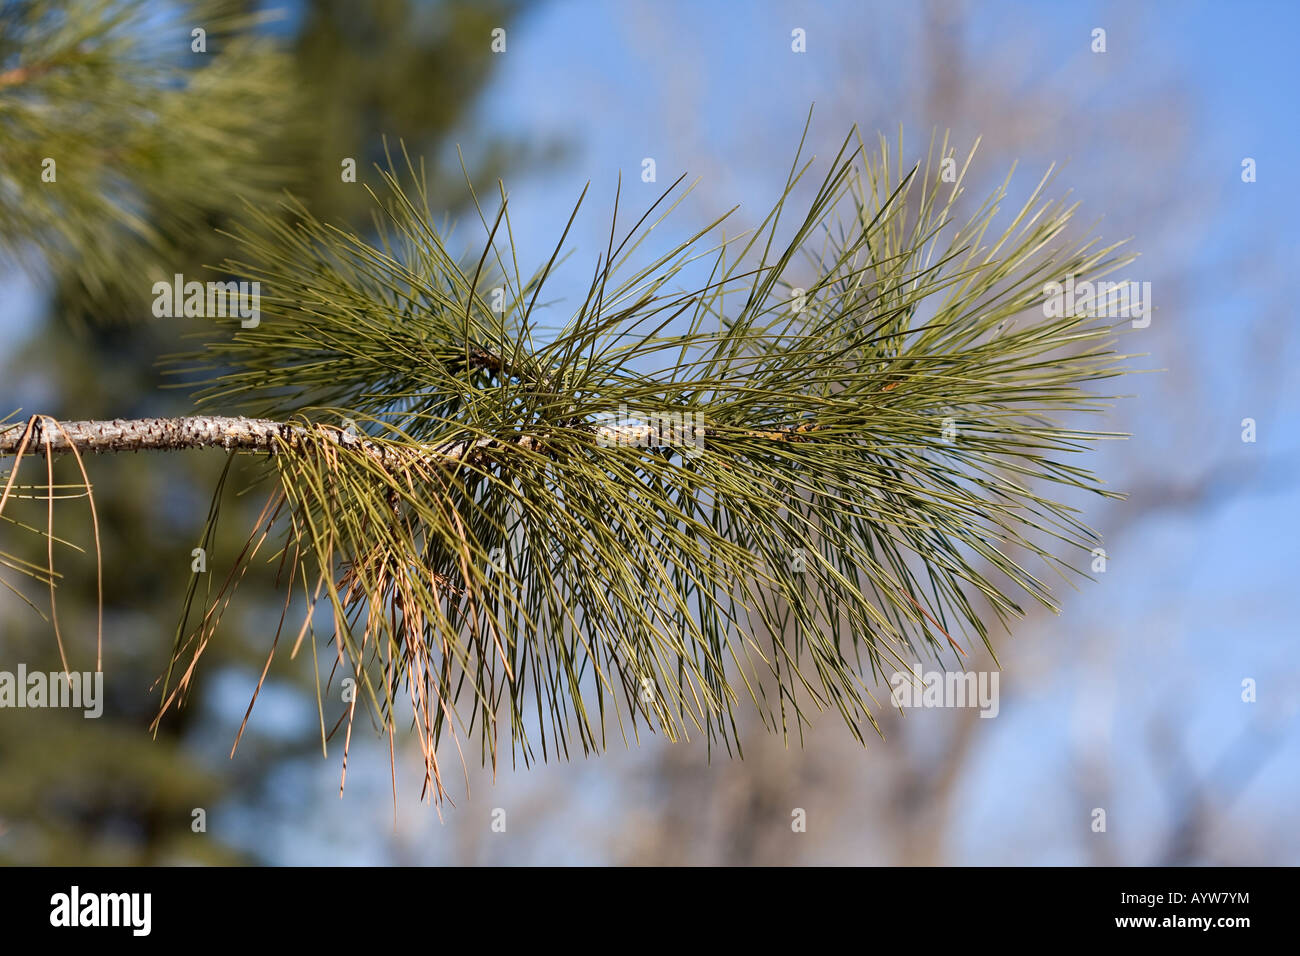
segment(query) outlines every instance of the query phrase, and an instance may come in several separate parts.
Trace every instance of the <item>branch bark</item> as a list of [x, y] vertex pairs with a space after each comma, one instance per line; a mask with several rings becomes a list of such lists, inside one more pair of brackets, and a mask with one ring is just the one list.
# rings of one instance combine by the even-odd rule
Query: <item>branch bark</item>
[[[295, 447], [324, 438], [346, 449], [363, 452], [388, 463], [411, 459], [400, 446], [381, 442], [338, 428], [235, 416], [194, 416], [171, 418], [120, 419], [60, 422], [47, 416], [34, 416], [26, 422], [0, 427], [0, 456], [23, 454], [63, 454], [71, 451], [101, 453], [133, 451], [166, 451], [201, 448], [219, 448], [229, 451], [277, 453], [284, 444]], [[428, 458], [451, 463], [463, 461], [478, 450], [486, 450], [499, 442], [486, 438], [421, 449]], [[525, 435], [517, 441], [528, 448], [538, 443], [536, 439]]]
[[[25, 421], [0, 427], [0, 457], [24, 454], [64, 454], [72, 451], [100, 453], [217, 448], [232, 451], [275, 453], [285, 444], [295, 448], [324, 438], [348, 450], [360, 451], [389, 463], [410, 462], [412, 450], [397, 444], [377, 441], [336, 427], [233, 416], [190, 416], [186, 417], [73, 421], [62, 422], [39, 414]], [[418, 453], [432, 460], [450, 463], [465, 461], [475, 453], [511, 443], [532, 450], [542, 446], [542, 438], [526, 435], [507, 440], [488, 438], [422, 447]], [[641, 424], [601, 425], [587, 429], [596, 443], [605, 446], [662, 447], [668, 444], [654, 426]], [[806, 425], [776, 430], [729, 429], [722, 432], [700, 427], [697, 438], [724, 433], [773, 441], [807, 441], [818, 428]]]

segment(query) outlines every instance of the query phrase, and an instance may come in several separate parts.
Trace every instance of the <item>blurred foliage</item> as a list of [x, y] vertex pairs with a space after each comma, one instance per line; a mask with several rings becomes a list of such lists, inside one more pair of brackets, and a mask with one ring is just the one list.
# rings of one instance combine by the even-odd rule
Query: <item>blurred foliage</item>
[[[208, 59], [191, 54], [186, 7], [88, 2], [2, 4], [0, 10], [0, 231], [12, 256], [43, 268], [52, 282], [46, 318], [24, 343], [10, 343], [0, 375], [0, 404], [65, 418], [179, 414], [191, 406], [181, 391], [164, 391], [157, 357], [177, 350], [192, 327], [184, 320], [150, 320], [147, 311], [153, 281], [176, 272], [199, 277], [230, 250], [218, 232], [241, 203], [289, 187], [321, 214], [366, 228], [370, 213], [361, 185], [341, 182], [341, 158], [355, 157], [360, 172], [382, 149], [381, 134], [402, 138], [440, 170], [452, 134], [468, 117], [493, 64], [488, 32], [520, 15], [524, 3], [461, 0], [432, 4], [391, 0], [362, 4], [315, 0], [280, 18], [246, 17], [243, 4], [224, 4], [208, 25]], [[208, 740], [223, 704], [210, 692], [214, 676], [234, 674], [251, 695], [279, 615], [269, 588], [274, 569], [245, 584], [251, 599], [226, 619], [227, 634], [187, 708], [168, 715], [154, 741], [146, 730], [159, 705], [156, 689], [209, 505], [225, 457], [217, 454], [126, 456], [86, 463], [93, 480], [103, 546], [105, 713], [98, 721], [61, 711], [0, 711], [0, 861], [40, 863], [216, 862], [241, 858], [229, 841], [231, 813], [258, 820], [275, 771], [284, 761], [320, 753], [313, 729], [281, 739], [261, 734], [255, 719], [234, 760], [212, 765], [201, 756], [230, 746], [236, 724], [216, 724], [227, 737]], [[61, 501], [55, 531], [87, 550], [56, 552], [59, 616], [73, 669], [94, 666], [96, 590], [94, 547], [84, 501]], [[58, 669], [58, 654], [48, 621], [0, 588], [0, 668]], [[241, 460], [232, 471], [225, 519], [211, 550], [207, 574], [221, 577], [244, 542], [253, 503], [237, 496], [261, 463]], [[475, 133], [482, 150], [469, 156], [475, 176], [495, 174], [515, 148]], [[38, 178], [52, 136], [61, 142], [57, 192]], [[44, 528], [46, 502], [41, 497], [16, 502], [23, 519]], [[37, 53], [57, 53], [49, 67], [20, 85], [10, 71], [38, 62]], [[55, 482], [80, 483], [75, 461], [56, 462]], [[310, 675], [275, 667], [268, 680], [311, 684]], [[31, 561], [45, 563], [44, 542], [19, 540]], [[191, 811], [207, 809], [207, 836], [191, 832]], [[452, 209], [466, 198], [463, 183], [437, 200]], [[462, 175], [453, 155], [440, 184]], [[48, 595], [30, 595], [48, 616]]]
[[12, 257], [29, 262], [36, 256], [57, 271], [65, 297], [80, 289], [99, 304], [110, 294], [139, 296], [141, 274], [165, 273], [173, 252], [229, 205], [234, 191], [260, 202], [278, 193], [293, 171], [270, 159], [267, 129], [278, 129], [292, 141], [303, 111], [296, 99], [290, 59], [256, 28], [267, 18], [247, 16], [228, 0], [158, 6], [110, 0], [72, 0], [68, 2], [6, 3], [0, 10], [0, 197], [0, 240]]

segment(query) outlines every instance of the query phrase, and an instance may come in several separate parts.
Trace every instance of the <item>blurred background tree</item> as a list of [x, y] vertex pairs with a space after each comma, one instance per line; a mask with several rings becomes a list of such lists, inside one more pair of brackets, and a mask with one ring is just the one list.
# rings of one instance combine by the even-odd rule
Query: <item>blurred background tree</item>
[[[526, 144], [466, 133], [466, 124], [494, 65], [490, 30], [512, 25], [530, 5], [516, 0], [448, 0], [440, 2], [309, 0], [278, 15], [258, 14], [259, 4], [126, 4], [71, 0], [6, 3], [0, 9], [0, 141], [3, 232], [40, 239], [9, 250], [11, 260], [38, 269], [40, 315], [21, 342], [7, 335], [0, 373], [0, 404], [71, 419], [179, 414], [191, 406], [183, 391], [166, 390], [156, 362], [181, 348], [193, 324], [150, 317], [151, 283], [176, 273], [207, 280], [229, 249], [220, 231], [246, 200], [261, 204], [288, 188], [324, 217], [366, 231], [372, 205], [362, 186], [341, 177], [343, 159], [354, 158], [359, 179], [383, 153], [383, 136], [403, 139], [412, 155], [426, 158], [438, 207], [457, 211], [468, 199], [453, 137], [474, 141], [465, 158], [474, 181], [489, 181], [515, 162], [544, 162], [556, 155], [553, 143]], [[97, 721], [76, 713], [5, 710], [0, 720], [0, 859], [10, 863], [157, 863], [259, 859], [255, 837], [238, 844], [192, 832], [192, 810], [244, 820], [253, 830], [269, 791], [297, 759], [319, 755], [314, 699], [295, 688], [312, 684], [302, 669], [274, 669], [255, 721], [233, 761], [212, 759], [232, 742], [241, 715], [222, 703], [252, 690], [277, 619], [269, 580], [249, 589], [191, 704], [163, 721], [156, 741], [146, 732], [159, 700], [146, 691], [160, 674], [223, 455], [129, 457], [93, 473], [103, 548], [105, 692], [115, 694]], [[50, 625], [9, 591], [0, 590], [0, 666], [59, 667]], [[96, 585], [93, 561], [65, 560], [58, 608], [74, 669], [94, 656]], [[237, 554], [250, 520], [234, 499], [211, 553]], [[79, 189], [61, 208], [40, 189], [41, 158], [57, 157], [59, 182]], [[194, 27], [206, 29], [206, 53], [191, 51]], [[239, 490], [246, 466], [237, 462], [228, 487]], [[30, 560], [43, 560], [44, 543], [32, 538]]]

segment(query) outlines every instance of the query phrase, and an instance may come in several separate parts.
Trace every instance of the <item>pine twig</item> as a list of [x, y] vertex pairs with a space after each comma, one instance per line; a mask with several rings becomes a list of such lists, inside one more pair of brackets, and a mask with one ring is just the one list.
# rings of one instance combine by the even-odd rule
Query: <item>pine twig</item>
[[[391, 442], [379, 442], [338, 427], [285, 422], [240, 416], [195, 416], [164, 418], [93, 420], [61, 422], [39, 415], [20, 423], [0, 427], [0, 457], [16, 455], [22, 450], [25, 434], [30, 455], [82, 452], [104, 453], [219, 448], [229, 451], [277, 453], [283, 443], [295, 448], [322, 437], [346, 449], [360, 451], [391, 465], [411, 460], [410, 448]], [[443, 463], [460, 463], [506, 443], [533, 450], [542, 446], [541, 436], [524, 435], [510, 439], [481, 438], [477, 440], [418, 446], [418, 456]], [[656, 431], [646, 424], [603, 425], [588, 429], [597, 444], [656, 447]], [[752, 432], [756, 436], [788, 440], [781, 432]]]

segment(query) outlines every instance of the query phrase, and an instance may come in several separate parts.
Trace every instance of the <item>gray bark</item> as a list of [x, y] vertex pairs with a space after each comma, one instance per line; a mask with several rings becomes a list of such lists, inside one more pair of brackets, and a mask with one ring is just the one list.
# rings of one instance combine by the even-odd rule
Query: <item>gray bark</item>
[[[24, 454], [36, 455], [87, 452], [159, 451], [217, 447], [229, 451], [276, 453], [284, 442], [293, 448], [323, 438], [346, 449], [362, 451], [382, 461], [411, 460], [396, 448], [341, 429], [243, 417], [203, 416], [58, 422], [47, 416], [39, 416], [32, 422], [29, 434], [27, 421], [0, 427], [0, 456], [16, 455], [26, 439]], [[493, 439], [488, 438], [425, 448], [428, 458], [451, 463], [496, 444]], [[517, 443], [532, 446], [535, 439], [523, 437]]]
[[[343, 448], [365, 452], [379, 460], [392, 463], [410, 462], [410, 451], [340, 429], [243, 417], [209, 416], [59, 422], [45, 415], [0, 427], [0, 457], [16, 455], [21, 450], [26, 455], [61, 454], [69, 453], [176, 450], [199, 448], [221, 448], [228, 451], [276, 453], [284, 442], [292, 447], [323, 438]], [[657, 445], [656, 432], [644, 425], [601, 426], [591, 430], [593, 440], [601, 445]], [[428, 459], [449, 463], [457, 462], [504, 442], [489, 438], [422, 448]], [[541, 446], [538, 438], [523, 435], [512, 442], [527, 449]]]

